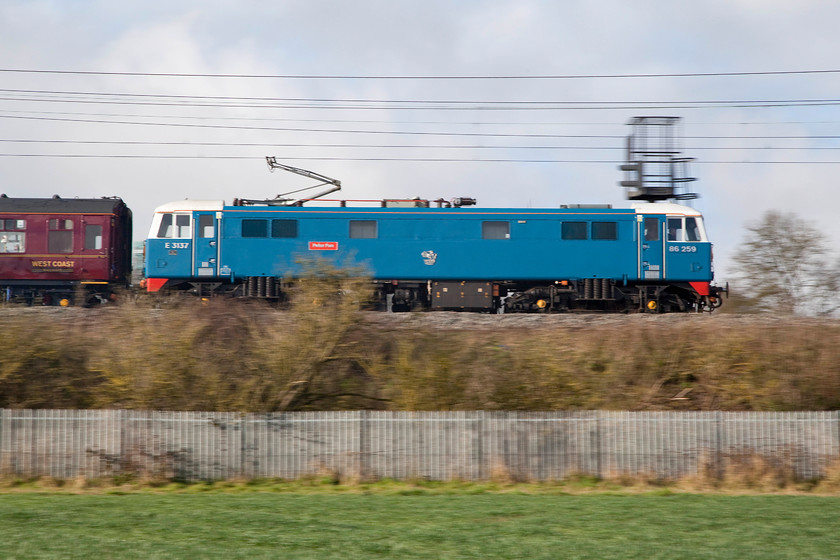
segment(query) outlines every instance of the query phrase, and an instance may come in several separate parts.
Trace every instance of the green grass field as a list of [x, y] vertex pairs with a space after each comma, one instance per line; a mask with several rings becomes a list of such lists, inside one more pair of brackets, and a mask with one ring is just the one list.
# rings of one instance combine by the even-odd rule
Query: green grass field
[[638, 495], [593, 494], [587, 495], [500, 493], [430, 493], [420, 489], [387, 494], [358, 492], [274, 493], [89, 493], [33, 492], [0, 494], [0, 558], [427, 558], [431, 559], [458, 558], [619, 558], [788, 559], [840, 558], [840, 498], [811, 496]]

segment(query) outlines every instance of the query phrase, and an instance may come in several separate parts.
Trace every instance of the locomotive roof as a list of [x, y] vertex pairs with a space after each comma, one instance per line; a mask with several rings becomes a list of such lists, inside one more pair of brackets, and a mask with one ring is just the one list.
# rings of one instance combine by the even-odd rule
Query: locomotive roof
[[220, 200], [194, 200], [186, 199], [184, 200], [169, 202], [158, 206], [155, 210], [156, 213], [166, 212], [187, 211], [219, 211], [223, 209], [224, 205], [224, 201]]
[[[694, 216], [701, 216], [700, 211], [681, 204], [663, 202], [649, 203], [640, 202], [631, 204], [629, 208], [589, 208], [589, 210], [602, 212], [619, 213], [634, 212], [638, 214], [664, 214]], [[219, 211], [225, 209], [225, 203], [221, 200], [194, 200], [187, 199], [163, 204], [156, 208], [155, 212]], [[239, 207], [235, 209], [257, 212], [261, 211], [288, 210], [317, 212], [321, 210], [340, 211], [354, 209], [329, 206], [312, 206], [253, 206]], [[490, 208], [477, 207], [468, 209], [447, 209], [452, 211], [466, 214], [483, 213], [492, 213], [498, 211], [521, 211], [534, 212], [534, 208], [523, 209], [509, 208]], [[401, 210], [409, 212], [422, 208], [405, 208]], [[381, 209], [377, 207], [366, 207], [374, 212]], [[382, 208], [381, 210], [394, 211], [393, 207], [389, 209]]]
[[660, 202], [656, 203], [634, 203], [630, 205], [632, 209], [641, 214], [672, 214], [690, 216], [701, 216], [701, 213], [695, 209], [684, 205], [673, 203]]
[[0, 212], [9, 213], [48, 213], [52, 214], [71, 213], [113, 213], [124, 202], [119, 198], [94, 198], [90, 199], [72, 198], [18, 198], [0, 197]]

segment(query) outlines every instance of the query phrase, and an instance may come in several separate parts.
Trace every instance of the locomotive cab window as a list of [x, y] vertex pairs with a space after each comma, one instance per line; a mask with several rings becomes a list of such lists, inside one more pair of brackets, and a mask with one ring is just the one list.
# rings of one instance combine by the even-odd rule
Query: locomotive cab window
[[349, 238], [366, 239], [373, 239], [377, 238], [377, 222], [374, 220], [350, 220], [349, 227]]
[[592, 240], [618, 240], [617, 227], [617, 222], [592, 222]]
[[159, 238], [191, 238], [191, 214], [180, 214], [166, 213], [161, 215], [157, 236]]
[[681, 242], [698, 242], [706, 240], [701, 218], [697, 217], [669, 217], [667, 220], [668, 236], [668, 241]]
[[73, 253], [73, 220], [67, 219], [48, 219], [48, 252], [53, 253]]
[[685, 233], [687, 241], [700, 241], [702, 237], [698, 220], [693, 217], [687, 217], [685, 221]]
[[561, 238], [564, 240], [587, 240], [587, 222], [568, 222], [564, 221], [561, 225]]
[[682, 218], [667, 218], [668, 241], [683, 241], [683, 233]]
[[510, 239], [510, 223], [506, 221], [486, 221], [482, 223], [482, 239]]

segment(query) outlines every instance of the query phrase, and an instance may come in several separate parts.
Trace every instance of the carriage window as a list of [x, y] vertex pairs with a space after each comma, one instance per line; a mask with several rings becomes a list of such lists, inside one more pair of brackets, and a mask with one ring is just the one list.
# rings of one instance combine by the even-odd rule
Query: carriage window
[[21, 253], [25, 252], [25, 233], [15, 233], [4, 231], [0, 231], [0, 253]]
[[0, 230], [6, 231], [23, 230], [25, 229], [25, 220], [9, 219], [4, 220], [0, 220]]
[[268, 237], [268, 221], [265, 219], [242, 219], [242, 238], [263, 238]]
[[73, 230], [73, 221], [69, 219], [48, 219], [49, 230], [53, 231], [60, 230]]
[[653, 217], [646, 217], [644, 220], [644, 239], [647, 241], [660, 241], [660, 223], [659, 218]]
[[617, 240], [617, 222], [592, 222], [592, 240]]
[[377, 222], [373, 220], [350, 220], [350, 230], [349, 234], [350, 238], [361, 238], [372, 239], [377, 238]]
[[204, 238], [211, 238], [215, 237], [215, 217], [211, 214], [200, 214], [198, 217], [199, 237]]
[[84, 248], [87, 249], [97, 250], [102, 249], [102, 225], [93, 225], [89, 224], [85, 226], [85, 244]]
[[49, 231], [48, 232], [48, 252], [53, 253], [73, 253], [73, 221], [69, 219], [50, 219], [48, 222]]
[[668, 237], [668, 241], [683, 241], [682, 218], [667, 218]]
[[561, 238], [564, 240], [587, 240], [587, 222], [562, 222], [561, 229]]
[[272, 227], [271, 236], [274, 238], [294, 238], [298, 237], [298, 221], [289, 219], [274, 219], [272, 222]]
[[20, 231], [25, 229], [26, 220], [10, 219], [0, 219], [0, 253], [21, 253], [25, 252], [25, 234]]

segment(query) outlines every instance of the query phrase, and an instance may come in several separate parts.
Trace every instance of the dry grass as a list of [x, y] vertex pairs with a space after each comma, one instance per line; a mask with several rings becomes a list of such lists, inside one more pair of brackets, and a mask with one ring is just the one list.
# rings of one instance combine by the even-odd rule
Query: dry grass
[[278, 487], [287, 492], [328, 491], [334, 489], [338, 492], [390, 493], [400, 489], [408, 490], [417, 488], [467, 494], [479, 492], [540, 494], [547, 493], [579, 494], [599, 493], [656, 494], [687, 493], [698, 494], [741, 495], [775, 494], [782, 495], [840, 495], [840, 461], [836, 461], [827, 467], [823, 476], [813, 480], [802, 481], [795, 478], [790, 467], [777, 459], [750, 454], [730, 459], [720, 472], [713, 468], [701, 469], [701, 473], [667, 481], [650, 474], [612, 473], [600, 478], [584, 473], [574, 473], [561, 480], [537, 481], [521, 477], [507, 466], [497, 463], [490, 468], [486, 480], [467, 481], [455, 479], [448, 481], [431, 481], [419, 478], [376, 480], [356, 472], [340, 472], [324, 467], [296, 480], [281, 480], [277, 479], [206, 481], [189, 483], [163, 477], [164, 467], [153, 472], [141, 469], [134, 473], [122, 473], [116, 476], [101, 478], [76, 477], [68, 479], [49, 477], [30, 478], [0, 477], [0, 493], [38, 491], [70, 493], [99, 493], [112, 491], [185, 490], [192, 488], [222, 491], [278, 491]]
[[840, 321], [762, 320], [743, 322], [709, 320], [703, 316], [663, 320], [630, 316], [520, 327], [515, 317], [485, 317], [482, 329], [449, 329], [413, 319], [396, 328], [359, 311], [365, 283], [346, 278], [339, 296], [332, 284], [312, 282], [297, 293], [288, 307], [280, 310], [254, 303], [190, 301], [157, 309], [144, 300], [109, 309], [0, 309], [5, 351], [0, 352], [0, 408], [112, 408], [239, 411], [377, 409], [400, 410], [745, 410], [767, 411], [840, 409]]

